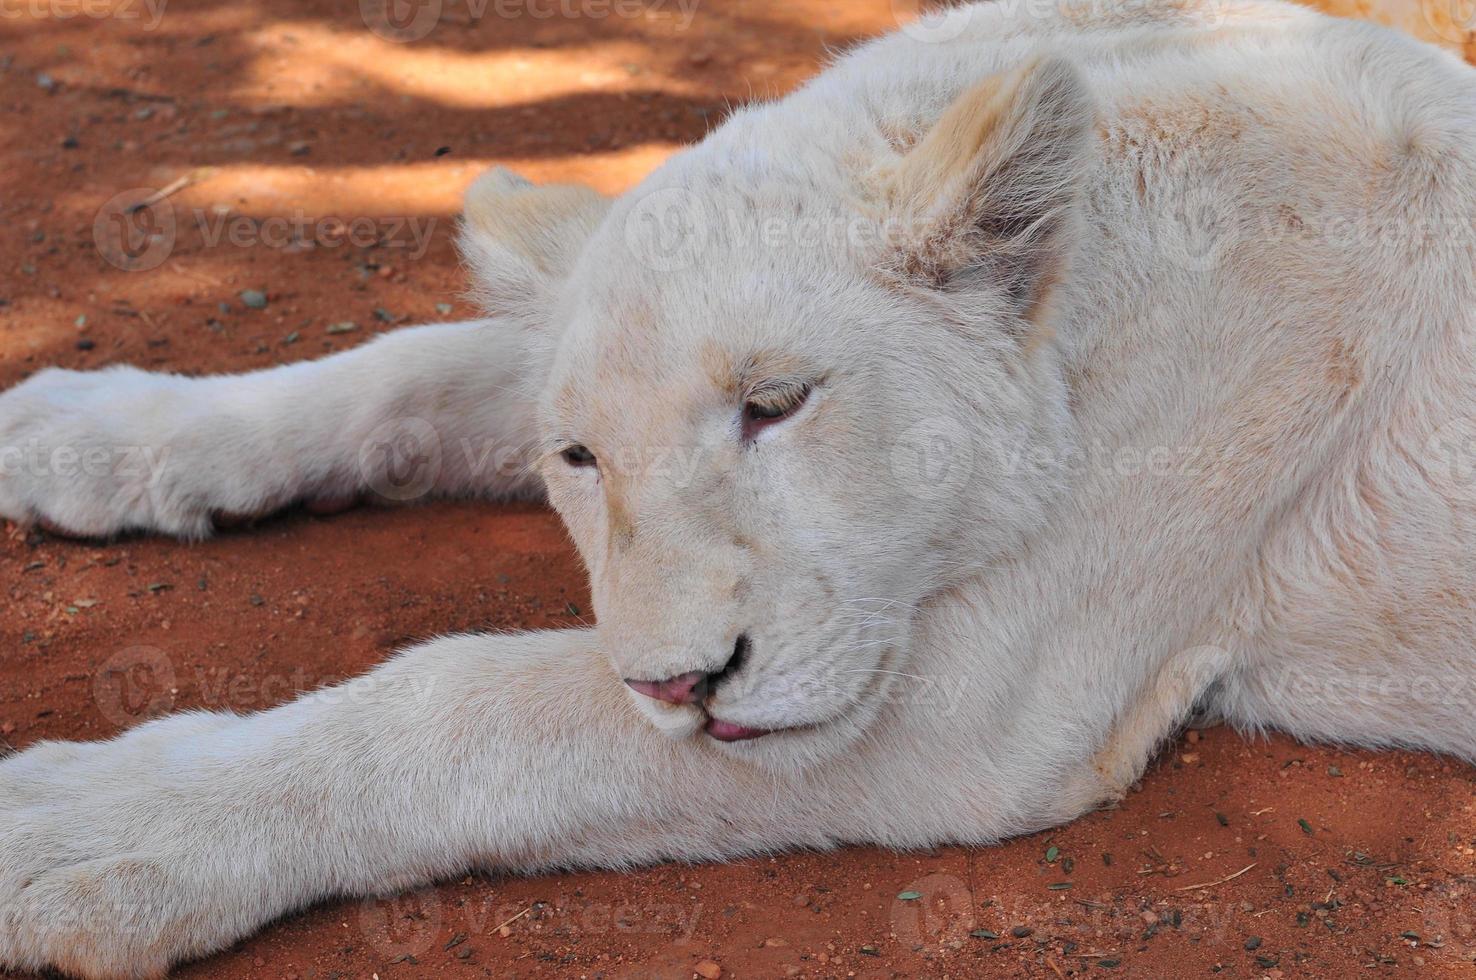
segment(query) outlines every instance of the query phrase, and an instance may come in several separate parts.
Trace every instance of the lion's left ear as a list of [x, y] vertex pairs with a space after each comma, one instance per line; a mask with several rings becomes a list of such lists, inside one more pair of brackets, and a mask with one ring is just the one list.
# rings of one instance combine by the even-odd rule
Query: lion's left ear
[[1041, 300], [1070, 236], [1069, 220], [1095, 117], [1094, 105], [1078, 72], [1065, 60], [1048, 58], [985, 80], [962, 94], [884, 180], [898, 273], [942, 289], [987, 281], [997, 284], [1025, 316]]
[[473, 294], [487, 312], [499, 315], [544, 315], [552, 302], [550, 292], [568, 275], [581, 249], [610, 207], [610, 199], [582, 185], [537, 185], [499, 166], [481, 175], [466, 191], [459, 245], [462, 255], [472, 272]]

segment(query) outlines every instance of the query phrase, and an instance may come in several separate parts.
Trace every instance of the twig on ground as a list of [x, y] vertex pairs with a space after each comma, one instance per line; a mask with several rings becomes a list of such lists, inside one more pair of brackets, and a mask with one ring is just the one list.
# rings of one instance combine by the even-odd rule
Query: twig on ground
[[196, 168], [177, 178], [130, 207], [130, 211], [135, 212], [152, 206], [161, 202], [176, 193], [197, 182], [206, 178], [214, 173], [214, 168], [209, 167]]
[[494, 932], [499, 931], [514, 922], [526, 915], [533, 910], [534, 906], [529, 907], [500, 924], [494, 928]]
[[1206, 883], [1184, 886], [1174, 889], [1176, 891], [1186, 891], [1213, 887], [1228, 882], [1241, 876], [1258, 865], [1257, 861], [1236, 872], [1220, 879]]

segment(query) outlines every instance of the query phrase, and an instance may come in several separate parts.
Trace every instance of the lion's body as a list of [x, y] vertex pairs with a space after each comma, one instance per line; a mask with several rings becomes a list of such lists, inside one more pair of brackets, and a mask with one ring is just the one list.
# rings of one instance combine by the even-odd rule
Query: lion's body
[[[1364, 744], [1411, 745], [1476, 758], [1476, 259], [1476, 72], [1450, 57], [1360, 23], [1328, 21], [1295, 7], [1216, 3], [1063, 18], [1043, 25], [1015, 15], [1010, 6], [876, 42], [783, 103], [750, 110], [703, 150], [710, 171], [741, 170], [757, 149], [772, 156], [749, 167], [784, 174], [783, 160], [873, 161], [917, 138], [965, 88], [1046, 48], [1078, 66], [1101, 107], [1082, 230], [1053, 328], [1071, 377], [1083, 462], [1108, 469], [1077, 488], [1081, 501], [1052, 523], [1050, 548], [990, 587], [988, 643], [970, 668], [1005, 680], [1032, 676], [1051, 644], [1022, 643], [1010, 633], [1039, 637], [1073, 616], [1092, 622], [1107, 676], [1082, 686], [1091, 694], [1124, 682], [1111, 642], [1156, 633], [1176, 649], [1211, 644], [1229, 654], [1215, 706], [1240, 724]], [[1030, 690], [999, 691], [1001, 703], [1031, 703], [1022, 716], [1044, 720], [1053, 710]], [[1091, 710], [1066, 698], [1049, 730], [1068, 731]], [[824, 119], [824, 138], [765, 143], [760, 134], [808, 132]], [[995, 658], [1014, 646], [1023, 662], [1003, 671]]]
[[[0, 398], [0, 445], [154, 448], [169, 458], [157, 471], [65, 479], [32, 469], [0, 470], [0, 514], [96, 535], [136, 528], [200, 536], [216, 512], [249, 513], [372, 490], [395, 497], [394, 440], [430, 431], [446, 462], [413, 492], [527, 493], [542, 487], [520, 464], [536, 465], [591, 571], [600, 629], [522, 637], [451, 638], [416, 648], [368, 677], [359, 699], [320, 694], [251, 718], [166, 718], [108, 744], [40, 746], [0, 764], [0, 962], [134, 976], [213, 949], [321, 894], [409, 885], [474, 862], [515, 871], [868, 841], [897, 846], [986, 840], [1067, 820], [1124, 789], [1196, 702], [1247, 728], [1476, 756], [1476, 130], [1476, 74], [1449, 56], [1381, 30], [1274, 4], [1133, 5], [1130, 13], [1024, 11], [1006, 3], [968, 9], [861, 48], [785, 101], [746, 109], [620, 200], [492, 175], [468, 195], [467, 254], [495, 316], [478, 323], [417, 328], [313, 365], [221, 379], [46, 372]], [[654, 201], [696, 208], [698, 239], [652, 254], [642, 236]], [[713, 682], [702, 704], [632, 694], [690, 673]], [[792, 392], [772, 420], [744, 415], [776, 377]], [[642, 453], [690, 449], [680, 480]], [[118, 904], [142, 911], [123, 925], [102, 913]], [[363, 785], [400, 788], [368, 801]]]

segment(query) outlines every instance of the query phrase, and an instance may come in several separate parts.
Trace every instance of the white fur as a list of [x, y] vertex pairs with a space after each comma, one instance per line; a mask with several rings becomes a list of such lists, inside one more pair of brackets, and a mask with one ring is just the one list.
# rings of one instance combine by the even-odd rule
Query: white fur
[[[210, 535], [213, 515], [259, 515], [301, 500], [337, 499], [374, 491], [395, 501], [430, 493], [479, 492], [504, 498], [538, 492], [526, 468], [532, 412], [525, 393], [527, 355], [523, 338], [491, 320], [405, 329], [334, 357], [247, 374], [192, 378], [117, 367], [96, 373], [47, 369], [0, 397], [0, 514], [21, 521], [42, 519], [78, 535], [101, 537], [138, 529], [192, 538]], [[401, 467], [400, 475], [385, 474], [391, 463]]]
[[[0, 764], [0, 963], [137, 977], [208, 952], [317, 897], [403, 888], [475, 865], [522, 871], [865, 842], [901, 847], [990, 840], [1059, 823], [1122, 791], [1196, 702], [1248, 728], [1476, 756], [1473, 442], [1476, 438], [1476, 74], [1449, 56], [1387, 32], [1277, 3], [1206, 3], [1052, 12], [1005, 3], [968, 8], [948, 41], [897, 35], [863, 47], [785, 101], [746, 109], [617, 201], [491, 177], [468, 199], [468, 254], [499, 321], [409, 331], [318, 363], [223, 379], [45, 373], [0, 398], [0, 443], [169, 448], [164, 488], [0, 475], [0, 512], [102, 534], [133, 527], [202, 535], [210, 515], [376, 485], [355, 461], [367, 432], [409, 416], [426, 422], [443, 446], [465, 439], [526, 447], [591, 571], [599, 631], [446, 638], [406, 652], [361, 680], [251, 717], [193, 714], [153, 722], [106, 744], [42, 744]], [[722, 667], [742, 632], [750, 657], [702, 706], [657, 704], [620, 683]], [[742, 403], [774, 375], [815, 385], [796, 416], [743, 441]], [[516, 492], [529, 484], [450, 463], [432, 490]], [[701, 733], [709, 717], [782, 732], [725, 745]], [[558, 451], [573, 440], [596, 452], [599, 469], [568, 467]]]

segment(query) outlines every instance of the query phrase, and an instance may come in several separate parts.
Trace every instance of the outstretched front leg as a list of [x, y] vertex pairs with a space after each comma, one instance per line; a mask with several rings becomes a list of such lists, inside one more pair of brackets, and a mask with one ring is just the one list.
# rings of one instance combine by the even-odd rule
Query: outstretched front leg
[[136, 529], [198, 539], [220, 524], [263, 515], [300, 502], [319, 510], [340, 509], [365, 494], [402, 502], [430, 494], [529, 495], [541, 489], [525, 467], [537, 381], [523, 328], [514, 321], [486, 320], [406, 329], [329, 358], [246, 374], [192, 378], [121, 367], [97, 372], [47, 370], [0, 396], [0, 517], [43, 524], [65, 534], [102, 537]]
[[524, 466], [533, 436], [534, 406], [558, 331], [548, 320], [555, 289], [610, 201], [586, 187], [556, 185], [538, 187], [500, 168], [480, 177], [467, 192], [461, 247], [487, 308], [501, 313], [485, 320], [405, 329], [333, 357], [248, 374], [192, 378], [120, 368], [97, 372], [45, 371], [0, 396], [0, 517], [97, 538], [135, 529], [192, 538], [207, 536], [217, 524], [262, 515], [298, 502], [323, 511], [341, 508], [363, 494], [404, 502], [432, 493], [510, 497], [540, 493], [541, 485]]
[[103, 744], [42, 743], [0, 763], [0, 965], [33, 969], [51, 966], [87, 977], [139, 977], [159, 974], [175, 961], [216, 951], [288, 911], [325, 896], [403, 889], [476, 866], [518, 871], [556, 866], [619, 866], [668, 858], [705, 859], [788, 846], [827, 845], [847, 835], [846, 824], [866, 817], [835, 798], [830, 786], [852, 784], [855, 774], [809, 782], [759, 769], [699, 735], [674, 741], [645, 722], [588, 631], [444, 638], [408, 651], [362, 678], [256, 715], [193, 713], [157, 720]]

